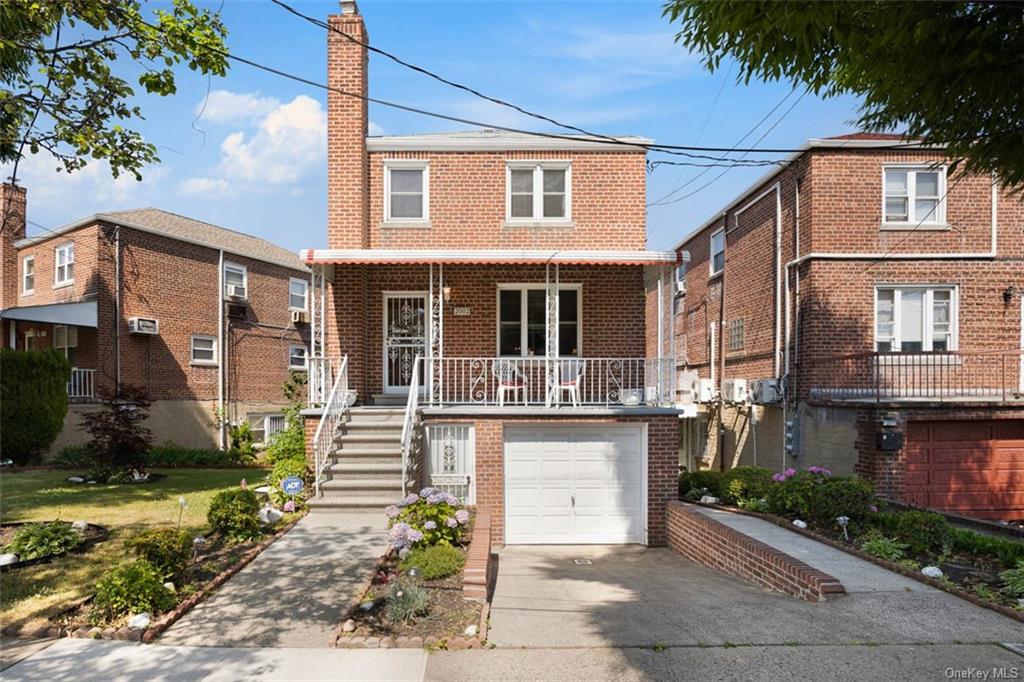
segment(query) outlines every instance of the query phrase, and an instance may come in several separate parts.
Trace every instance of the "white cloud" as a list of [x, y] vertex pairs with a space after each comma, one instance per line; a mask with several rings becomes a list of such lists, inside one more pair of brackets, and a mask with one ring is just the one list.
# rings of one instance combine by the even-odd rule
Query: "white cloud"
[[372, 120], [368, 122], [368, 135], [375, 136], [380, 136], [385, 134], [385, 130]]
[[281, 105], [280, 101], [272, 97], [262, 97], [257, 93], [238, 93], [222, 90], [214, 90], [195, 106], [195, 115], [206, 121], [218, 123], [252, 120], [266, 115]]
[[[28, 189], [29, 205], [45, 202], [59, 202], [64, 205], [77, 205], [82, 206], [81, 215], [128, 206], [142, 201], [157, 189], [159, 180], [165, 175], [165, 167], [151, 166], [142, 169], [143, 180], [139, 181], [130, 173], [123, 172], [118, 178], [113, 178], [108, 161], [102, 160], [90, 160], [84, 168], [69, 173], [57, 168], [62, 166], [60, 162], [46, 151], [33, 155], [27, 155], [18, 166], [18, 183]], [[9, 176], [12, 167], [6, 166], [0, 172], [4, 178]]]
[[178, 183], [177, 188], [178, 193], [186, 196], [199, 197], [211, 197], [216, 198], [229, 196], [233, 193], [230, 184], [225, 180], [220, 178], [200, 177], [194, 177]]

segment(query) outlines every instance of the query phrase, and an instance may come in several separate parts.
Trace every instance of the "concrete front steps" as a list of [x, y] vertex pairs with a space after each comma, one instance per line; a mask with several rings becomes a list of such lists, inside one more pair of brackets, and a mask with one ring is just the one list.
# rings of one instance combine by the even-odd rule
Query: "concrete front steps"
[[321, 510], [364, 512], [383, 512], [385, 507], [398, 501], [402, 496], [401, 438], [405, 408], [390, 406], [366, 406], [351, 408], [347, 422], [342, 425], [335, 437], [335, 448], [330, 456], [324, 479], [321, 483], [321, 497], [309, 499], [308, 503], [312, 511]]

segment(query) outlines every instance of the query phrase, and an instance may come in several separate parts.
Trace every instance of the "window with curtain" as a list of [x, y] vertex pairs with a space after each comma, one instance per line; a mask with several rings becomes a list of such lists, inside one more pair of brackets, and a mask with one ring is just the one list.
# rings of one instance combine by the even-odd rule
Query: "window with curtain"
[[880, 287], [876, 291], [876, 313], [875, 350], [881, 352], [917, 352], [957, 350], [956, 327], [956, 289], [951, 287]]
[[[499, 317], [498, 332], [499, 356], [542, 357], [546, 355], [547, 340], [546, 309], [546, 291], [542, 286], [505, 287], [499, 290]], [[575, 356], [579, 355], [580, 337], [579, 310], [581, 292], [576, 288], [559, 288], [559, 336], [559, 356]]]

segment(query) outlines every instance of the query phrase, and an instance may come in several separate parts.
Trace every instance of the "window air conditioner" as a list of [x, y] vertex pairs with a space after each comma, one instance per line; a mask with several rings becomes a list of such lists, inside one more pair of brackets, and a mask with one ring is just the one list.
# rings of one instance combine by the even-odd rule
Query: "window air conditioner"
[[128, 318], [128, 329], [130, 334], [151, 335], [159, 335], [159, 324], [157, 319], [134, 317]]

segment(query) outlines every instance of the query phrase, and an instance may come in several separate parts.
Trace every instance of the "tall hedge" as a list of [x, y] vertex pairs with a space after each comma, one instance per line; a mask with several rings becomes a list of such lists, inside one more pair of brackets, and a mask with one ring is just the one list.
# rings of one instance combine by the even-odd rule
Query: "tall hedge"
[[34, 351], [29, 352], [0, 349], [0, 456], [11, 459], [18, 465], [38, 462], [60, 432], [68, 408], [67, 385], [71, 372], [71, 365], [63, 355], [54, 350]]

